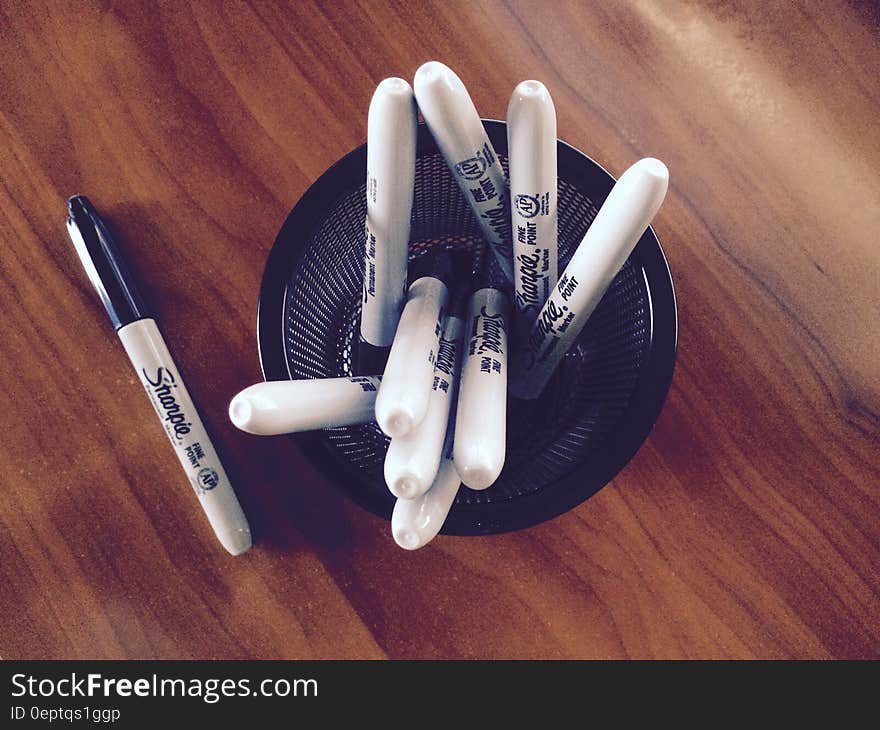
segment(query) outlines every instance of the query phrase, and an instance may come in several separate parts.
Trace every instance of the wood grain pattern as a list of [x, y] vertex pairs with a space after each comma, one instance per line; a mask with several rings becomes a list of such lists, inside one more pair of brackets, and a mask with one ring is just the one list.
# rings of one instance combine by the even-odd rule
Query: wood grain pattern
[[[880, 453], [880, 251], [879, 16], [864, 3], [464, 2], [432, 3], [57, 3], [0, 5], [0, 321], [3, 445], [0, 458], [0, 655], [8, 658], [293, 657], [878, 657], [880, 653]], [[680, 354], [670, 398], [652, 436], [628, 468], [594, 499], [550, 523], [519, 533], [487, 538], [441, 538], [414, 555], [396, 549], [386, 524], [349, 504], [282, 439], [259, 439], [236, 432], [225, 417], [229, 397], [260, 377], [255, 342], [255, 304], [264, 258], [287, 211], [317, 175], [365, 138], [366, 110], [376, 82], [389, 75], [408, 76], [433, 57], [459, 70], [483, 115], [502, 117], [513, 85], [525, 78], [543, 79], [556, 99], [560, 135], [618, 174], [639, 156], [656, 155], [668, 163], [673, 184], [655, 225], [670, 260], [679, 298]], [[251, 554], [232, 560], [217, 546], [66, 238], [64, 200], [85, 192], [114, 225], [224, 457], [259, 542]]]

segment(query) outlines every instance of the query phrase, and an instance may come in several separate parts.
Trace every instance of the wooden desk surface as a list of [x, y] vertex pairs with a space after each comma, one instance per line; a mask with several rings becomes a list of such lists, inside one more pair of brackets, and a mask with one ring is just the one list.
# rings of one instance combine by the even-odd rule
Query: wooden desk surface
[[[5, 400], [0, 419], [0, 655], [6, 658], [877, 657], [880, 653], [880, 438], [880, 134], [880, 18], [863, 3], [785, 4], [468, 2], [251, 4], [3, 4], [0, 8], [0, 376]], [[494, 538], [439, 538], [423, 551], [408, 554], [394, 546], [387, 524], [343, 500], [283, 439], [258, 439], [235, 431], [225, 413], [231, 395], [260, 377], [255, 340], [255, 303], [265, 255], [288, 210], [316, 177], [365, 138], [367, 105], [377, 81], [394, 74], [409, 77], [427, 59], [442, 59], [460, 72], [483, 116], [503, 117], [511, 90], [522, 78], [541, 78], [555, 97], [560, 135], [617, 174], [641, 155], [659, 156], [671, 169], [671, 190], [655, 223], [674, 272], [679, 304], [680, 352], [672, 390], [656, 429], [632, 463], [595, 498], [548, 524]], [[221, 449], [257, 538], [251, 553], [233, 560], [216, 543], [72, 249], [64, 225], [66, 197], [85, 192], [113, 224]]]

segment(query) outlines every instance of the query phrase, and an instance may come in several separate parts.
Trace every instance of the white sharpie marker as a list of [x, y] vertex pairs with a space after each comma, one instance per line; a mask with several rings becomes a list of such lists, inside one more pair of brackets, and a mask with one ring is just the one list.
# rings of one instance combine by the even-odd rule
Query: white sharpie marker
[[322, 379], [309, 379], [286, 381], [271, 381], [253, 384], [240, 392], [230, 401], [229, 418], [237, 428], [254, 435], [275, 435], [367, 423], [374, 420], [376, 396], [381, 378], [377, 376], [356, 376]]
[[481, 288], [472, 295], [467, 323], [468, 327], [456, 413], [456, 423], [454, 439], [454, 462], [463, 483], [472, 489], [481, 490], [490, 487], [499, 476], [505, 461], [508, 348], [508, 300], [506, 294], [496, 288]]
[[432, 389], [434, 368], [437, 356], [443, 315], [448, 296], [447, 286], [441, 279], [431, 275], [417, 277], [409, 288], [407, 299], [388, 358], [375, 406], [375, 417], [381, 429], [393, 439], [403, 436], [419, 424], [426, 414]]
[[215, 449], [211, 442], [178, 370], [153, 318], [149, 314], [107, 229], [86, 197], [74, 196], [68, 202], [68, 231], [83, 265], [105, 308], [172, 444], [179, 460], [219, 541], [233, 556], [247, 551], [252, 543], [249, 525]]
[[394, 507], [391, 520], [392, 534], [396, 543], [404, 549], [413, 550], [423, 547], [438, 534], [446, 519], [461, 485], [461, 480], [450, 454], [443, 459], [436, 477], [429, 490], [415, 499], [398, 499]]
[[409, 233], [413, 200], [416, 150], [417, 112], [412, 89], [407, 81], [399, 78], [387, 78], [379, 84], [372, 98], [368, 113], [365, 258], [361, 322], [361, 337], [368, 344], [377, 347], [389, 347], [392, 343], [406, 294]]
[[513, 281], [512, 255], [509, 227], [509, 210], [507, 204], [507, 183], [501, 164], [487, 135], [471, 98], [460, 78], [444, 64], [434, 61], [423, 64], [417, 71], [414, 80], [414, 92], [418, 105], [427, 125], [463, 194], [471, 207], [507, 279]]
[[557, 133], [555, 108], [549, 92], [541, 82], [531, 80], [520, 83], [512, 93], [507, 112], [507, 123], [515, 295], [514, 330], [521, 338], [526, 336], [557, 280]]
[[464, 324], [460, 315], [449, 314], [445, 320], [440, 340], [427, 412], [421, 422], [406, 434], [392, 439], [387, 452], [384, 464], [384, 472], [386, 483], [392, 494], [403, 499], [412, 499], [427, 491], [436, 477], [440, 464], [451, 407], [455, 397], [459, 361]]
[[511, 393], [519, 398], [533, 399], [539, 396], [562, 358], [574, 342], [615, 277], [620, 270], [663, 202], [668, 186], [668, 170], [662, 162], [653, 158], [644, 158], [626, 170], [614, 186], [542, 309], [527, 338], [518, 352], [511, 383]]

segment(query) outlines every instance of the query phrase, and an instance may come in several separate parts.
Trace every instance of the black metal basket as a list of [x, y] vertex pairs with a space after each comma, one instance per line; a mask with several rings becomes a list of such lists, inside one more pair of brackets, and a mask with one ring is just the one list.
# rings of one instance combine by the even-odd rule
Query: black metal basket
[[[462, 535], [497, 533], [526, 527], [559, 515], [596, 493], [631, 459], [654, 426], [671, 382], [677, 348], [677, 315], [672, 279], [660, 244], [652, 229], [647, 230], [538, 401], [510, 401], [506, 463], [498, 482], [483, 492], [462, 487], [441, 532]], [[258, 316], [258, 337], [262, 371], [267, 380], [334, 377], [359, 373], [356, 364], [363, 268], [366, 149], [365, 144], [341, 159], [310, 187], [286, 220], [269, 255], [262, 280]], [[424, 124], [419, 126], [410, 256], [438, 247], [481, 255], [482, 241], [477, 223]], [[292, 435], [303, 453], [360, 506], [390, 520], [394, 499], [383, 482], [383, 464], [388, 440], [375, 424]], [[558, 144], [558, 210], [559, 270], [560, 274], [615, 182], [599, 164], [561, 140]], [[484, 125], [503, 165], [507, 167], [506, 124], [486, 119]]]

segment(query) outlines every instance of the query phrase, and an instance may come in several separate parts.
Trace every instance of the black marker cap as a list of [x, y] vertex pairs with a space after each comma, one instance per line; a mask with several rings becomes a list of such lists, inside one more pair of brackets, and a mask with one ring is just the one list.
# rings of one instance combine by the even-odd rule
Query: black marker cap
[[462, 318], [467, 314], [470, 298], [475, 288], [476, 275], [473, 270], [473, 256], [468, 252], [453, 252], [451, 259], [452, 279], [449, 302], [447, 306], [447, 315]]
[[423, 277], [430, 277], [437, 278], [445, 284], [449, 285], [451, 269], [448, 253], [444, 250], [437, 251], [429, 251], [411, 260], [409, 266], [408, 285], [412, 285], [414, 282]]
[[78, 195], [70, 198], [68, 202], [68, 231], [82, 263], [108, 314], [112, 324], [116, 330], [130, 323], [150, 316], [139, 292], [136, 287], [128, 269], [105, 225], [86, 196]]
[[384, 372], [390, 350], [390, 346], [375, 346], [358, 337], [355, 355], [353, 359], [353, 375], [373, 375]]
[[473, 252], [466, 250], [452, 250], [450, 253], [450, 264], [451, 270], [450, 279], [452, 292], [461, 292], [469, 296], [477, 266]]
[[509, 296], [512, 292], [512, 288], [511, 284], [507, 279], [498, 263], [496, 258], [491, 252], [487, 250], [486, 255], [483, 259], [481, 267], [475, 278], [477, 289], [486, 288], [491, 288], [506, 292]]

